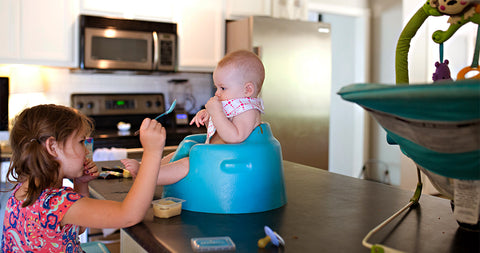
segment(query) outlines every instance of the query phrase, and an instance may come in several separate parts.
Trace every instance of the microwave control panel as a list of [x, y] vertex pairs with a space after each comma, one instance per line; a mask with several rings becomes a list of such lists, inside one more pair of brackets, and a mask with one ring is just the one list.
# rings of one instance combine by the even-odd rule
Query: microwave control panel
[[128, 115], [151, 114], [161, 113], [165, 111], [165, 102], [163, 93], [150, 94], [71, 94], [71, 107], [76, 109], [88, 116], [113, 115]]

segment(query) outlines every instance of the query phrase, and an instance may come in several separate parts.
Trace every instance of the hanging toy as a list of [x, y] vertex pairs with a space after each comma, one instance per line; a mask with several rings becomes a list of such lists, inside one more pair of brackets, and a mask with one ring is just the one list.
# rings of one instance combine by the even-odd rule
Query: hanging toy
[[443, 81], [452, 81], [450, 70], [448, 66], [449, 62], [450, 61], [446, 60], [442, 63], [438, 62], [435, 63], [436, 70], [433, 74], [432, 78], [434, 82]]
[[480, 2], [477, 0], [461, 0], [456, 1], [436, 0], [427, 0], [425, 4], [420, 8], [418, 10], [403, 29], [397, 44], [395, 63], [396, 77], [396, 84], [409, 84], [408, 65], [408, 53], [411, 41], [418, 30], [427, 19], [432, 16], [450, 16], [448, 21], [449, 25], [445, 31], [439, 30], [433, 32], [432, 39], [435, 43], [439, 44], [448, 40], [460, 28], [464, 25], [471, 22], [476, 24], [480, 24]]
[[[480, 69], [478, 64], [479, 60], [480, 42], [480, 24], [477, 28], [477, 35], [473, 60], [471, 66], [468, 66], [459, 71], [457, 75], [457, 80], [470, 79], [480, 79]], [[465, 76], [469, 73], [473, 73], [476, 72], [477, 74], [471, 77], [467, 77]]]
[[443, 43], [440, 43], [439, 46], [440, 61], [435, 63], [436, 70], [433, 74], [431, 79], [435, 82], [442, 81], [452, 81], [451, 74], [450, 70], [448, 66], [449, 62], [448, 60], [443, 61]]

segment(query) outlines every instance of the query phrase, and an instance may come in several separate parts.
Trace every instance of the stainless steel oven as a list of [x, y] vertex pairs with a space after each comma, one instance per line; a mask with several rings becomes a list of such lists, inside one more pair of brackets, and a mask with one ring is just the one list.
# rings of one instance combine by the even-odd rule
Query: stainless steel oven
[[85, 69], [120, 70], [170, 71], [175, 71], [176, 67], [177, 51], [177, 25], [173, 23], [156, 22], [135, 20], [119, 19], [82, 15], [80, 18], [80, 68]]
[[[112, 94], [95, 93], [89, 94], [71, 94], [71, 106], [93, 119], [95, 124], [94, 139], [94, 149], [101, 148], [112, 148], [110, 147], [133, 149], [133, 150], [142, 148], [138, 136], [133, 135], [135, 131], [138, 130], [144, 118], [154, 118], [166, 110], [165, 98], [163, 93], [148, 93], [128, 94], [118, 93]], [[174, 149], [187, 135], [201, 133], [205, 133], [205, 128], [198, 128], [195, 126], [184, 126], [175, 124], [175, 119], [174, 115], [167, 115], [159, 120], [166, 129], [167, 133], [166, 144], [166, 149]], [[121, 131], [116, 127], [119, 122], [131, 123], [129, 131]]]

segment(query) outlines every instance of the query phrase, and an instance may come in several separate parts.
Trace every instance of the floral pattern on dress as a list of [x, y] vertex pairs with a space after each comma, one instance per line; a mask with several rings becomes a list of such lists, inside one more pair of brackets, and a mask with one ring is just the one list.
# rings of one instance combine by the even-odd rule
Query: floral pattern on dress
[[82, 197], [71, 188], [67, 187], [58, 188], [49, 188], [43, 191], [40, 196], [34, 204], [24, 208], [21, 206], [23, 202], [16, 199], [14, 195], [19, 188], [21, 184], [17, 186], [8, 200], [5, 212], [2, 241], [3, 245], [2, 252], [82, 252], [80, 245], [79, 238], [79, 226], [68, 224], [62, 227], [61, 222], [63, 217], [72, 204]]

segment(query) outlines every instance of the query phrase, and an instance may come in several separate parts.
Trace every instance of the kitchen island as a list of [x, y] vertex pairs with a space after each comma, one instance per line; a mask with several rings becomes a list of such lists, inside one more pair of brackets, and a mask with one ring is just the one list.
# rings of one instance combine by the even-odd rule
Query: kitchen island
[[[224, 215], [193, 212], [183, 210], [180, 216], [165, 219], [155, 218], [151, 207], [142, 222], [134, 226], [122, 229], [122, 252], [129, 252], [133, 249], [142, 248], [146, 252], [193, 252], [189, 242], [191, 238], [202, 237], [229, 236], [236, 245], [236, 252], [370, 252], [362, 244], [362, 240], [368, 232], [405, 205], [413, 195], [413, 191], [405, 191], [393, 186], [349, 177], [311, 167], [284, 161], [284, 172], [288, 203], [280, 208], [262, 213]], [[480, 233], [467, 232], [458, 226], [451, 210], [449, 200], [428, 195], [422, 195], [418, 206], [401, 215], [391, 223], [368, 240], [371, 244], [377, 243], [406, 252], [480, 252]], [[89, 183], [92, 197], [121, 201], [125, 197], [133, 179], [98, 179]], [[257, 240], [265, 236], [264, 228], [266, 224], [284, 238], [286, 244], [284, 248], [276, 248], [270, 244], [264, 249], [257, 248]], [[98, 162], [99, 169], [103, 166], [110, 167], [121, 165], [118, 161]], [[162, 187], [158, 186], [154, 199], [160, 198]]]

